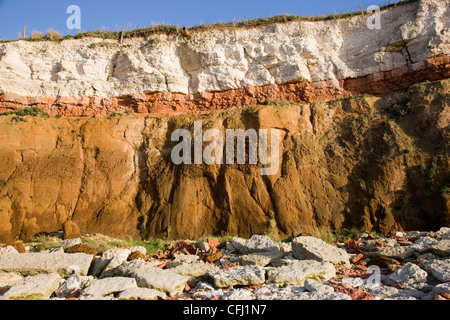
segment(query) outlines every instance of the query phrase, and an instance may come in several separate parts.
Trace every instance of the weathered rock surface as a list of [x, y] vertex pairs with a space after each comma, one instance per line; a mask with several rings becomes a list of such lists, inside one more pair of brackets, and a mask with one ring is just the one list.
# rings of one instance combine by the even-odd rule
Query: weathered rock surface
[[83, 295], [95, 295], [104, 296], [109, 294], [121, 292], [125, 290], [130, 289], [137, 288], [136, 280], [134, 278], [120, 277], [109, 277], [111, 278], [97, 279], [91, 281], [91, 282], [82, 292]]
[[61, 277], [58, 273], [49, 273], [47, 274], [41, 274], [24, 278], [16, 282], [2, 297], [7, 298], [14, 300], [41, 300], [48, 299], [53, 292], [58, 288]]
[[322, 292], [320, 293], [334, 292], [334, 288], [330, 286], [324, 284], [311, 279], [306, 279], [304, 283], [304, 285], [305, 289], [311, 292]]
[[245, 266], [246, 265], [257, 265], [263, 267], [271, 263], [284, 257], [285, 253], [280, 251], [274, 251], [272, 252], [267, 252], [253, 253], [246, 255], [242, 256], [239, 261], [241, 265]]
[[409, 285], [414, 284], [420, 282], [425, 282], [428, 275], [426, 271], [423, 270], [418, 266], [412, 263], [408, 263], [403, 266], [397, 269], [388, 277], [387, 282], [388, 283], [394, 286], [399, 284], [402, 285]]
[[349, 264], [349, 257], [346, 251], [342, 249], [338, 248], [327, 243], [320, 239], [313, 237], [307, 236], [305, 237], [299, 237], [295, 238], [292, 242], [292, 251], [294, 256], [298, 259], [312, 259], [325, 262], [330, 262], [336, 265]]
[[268, 99], [293, 98], [299, 101], [310, 101], [335, 95], [387, 92], [393, 88], [402, 89], [417, 81], [434, 80], [448, 77], [448, 4], [447, 0], [422, 0], [412, 2], [383, 11], [383, 27], [381, 31], [369, 29], [361, 16], [322, 21], [295, 21], [254, 28], [236, 29], [236, 36], [231, 29], [194, 32], [190, 38], [182, 39], [175, 35], [158, 34], [150, 37], [125, 39], [122, 45], [113, 40], [94, 38], [67, 40], [57, 43], [46, 41], [29, 42], [15, 41], [0, 44], [0, 92], [4, 93], [1, 101], [10, 106], [21, 104], [37, 103], [50, 111], [74, 115], [130, 110], [139, 112], [158, 111], [167, 112], [193, 110], [213, 110], [252, 104]]
[[171, 296], [181, 293], [184, 289], [184, 287], [189, 278], [170, 271], [171, 270], [163, 270], [158, 268], [152, 267], [148, 267], [137, 270], [135, 273], [135, 278], [137, 283], [139, 287], [145, 287], [158, 290], [166, 293]]
[[189, 263], [176, 262], [171, 266], [167, 269], [173, 272], [179, 274], [183, 276], [192, 277], [202, 277], [209, 272], [211, 272], [217, 269], [214, 265], [205, 264], [203, 261], [199, 261], [195, 262]]
[[0, 288], [5, 287], [9, 287], [13, 285], [15, 283], [23, 278], [22, 276], [16, 273], [10, 272], [8, 273], [0, 273]]
[[257, 266], [236, 266], [238, 267], [233, 267], [208, 273], [207, 275], [215, 286], [221, 288], [225, 288], [230, 286], [241, 285], [254, 285], [261, 284], [265, 282], [265, 271], [261, 267]]
[[166, 299], [167, 295], [163, 292], [157, 290], [145, 288], [131, 288], [120, 292], [117, 296], [118, 300], [158, 300], [159, 298], [164, 299]]
[[442, 282], [449, 282], [450, 280], [450, 259], [445, 259], [447, 260], [433, 260], [423, 261], [418, 265], [422, 268], [428, 272], [437, 279]]
[[335, 267], [330, 262], [320, 262], [313, 260], [300, 260], [288, 266], [283, 266], [267, 270], [267, 282], [272, 283], [294, 285], [301, 285], [308, 279], [316, 280], [321, 282], [330, 279], [336, 275]]
[[397, 246], [395, 247], [386, 247], [378, 249], [378, 254], [388, 257], [398, 259], [404, 260], [413, 254], [415, 250], [411, 247], [407, 247]]
[[280, 251], [278, 245], [267, 236], [263, 235], [254, 235], [244, 243], [240, 250], [243, 253], [247, 253], [268, 252], [276, 252]]
[[24, 253], [22, 254], [18, 254], [0, 255], [0, 272], [16, 272], [25, 275], [36, 275], [42, 273], [57, 273], [63, 276], [65, 275], [70, 276], [70, 267], [75, 266], [79, 269], [80, 275], [87, 275], [93, 256], [82, 253], [71, 254], [61, 253]]

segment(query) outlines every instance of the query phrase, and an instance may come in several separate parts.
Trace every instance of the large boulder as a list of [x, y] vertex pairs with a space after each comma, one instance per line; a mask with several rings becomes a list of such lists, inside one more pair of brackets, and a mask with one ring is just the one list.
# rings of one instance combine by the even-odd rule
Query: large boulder
[[310, 259], [322, 262], [330, 262], [336, 265], [349, 265], [349, 257], [346, 251], [344, 250], [329, 244], [322, 240], [314, 237], [308, 236], [301, 236], [296, 238], [292, 242], [292, 252], [295, 258], [300, 259]]
[[395, 270], [396, 271], [388, 276], [387, 280], [387, 284], [395, 286], [399, 284], [402, 285], [410, 285], [415, 284], [421, 282], [425, 282], [428, 275], [427, 272], [422, 269], [418, 266], [412, 263], [408, 263], [403, 266]]
[[407, 246], [396, 246], [392, 247], [383, 247], [378, 249], [377, 253], [380, 255], [395, 259], [404, 260], [413, 254], [414, 254], [415, 250], [414, 248]]
[[286, 266], [268, 269], [267, 272], [267, 283], [275, 283], [285, 285], [303, 285], [308, 278], [318, 282], [322, 282], [330, 279], [336, 275], [336, 270], [333, 264], [329, 262], [320, 262], [313, 260], [301, 260]]
[[79, 275], [86, 275], [92, 262], [93, 256], [83, 253], [76, 253], [72, 254], [62, 253], [24, 253], [20, 254], [8, 254], [0, 255], [0, 272], [15, 272], [24, 275], [35, 275], [43, 273], [57, 273], [63, 276], [70, 276], [72, 270], [74, 266], [79, 270]]
[[122, 277], [110, 277], [112, 278], [96, 279], [91, 281], [90, 283], [82, 292], [83, 295], [95, 295], [104, 296], [112, 293], [116, 293], [121, 292], [127, 289], [137, 288], [136, 280], [134, 278]]
[[159, 268], [146, 266], [133, 271], [133, 274], [136, 280], [139, 287], [145, 287], [158, 290], [166, 293], [171, 296], [179, 294], [183, 291], [187, 282], [189, 278], [178, 274], [169, 270], [163, 270]]
[[450, 259], [441, 260], [437, 260], [435, 259], [433, 260], [425, 260], [420, 262], [419, 266], [441, 282], [450, 282]]
[[260, 267], [255, 265], [253, 266], [237, 266], [208, 273], [207, 277], [211, 279], [212, 283], [217, 287], [222, 288], [238, 285], [254, 285], [261, 284], [265, 282], [265, 271]]
[[54, 273], [47, 274], [41, 274], [33, 276], [29, 276], [18, 281], [3, 295], [4, 298], [8, 298], [14, 300], [41, 300], [48, 299], [54, 291], [58, 288], [61, 278], [60, 274]]

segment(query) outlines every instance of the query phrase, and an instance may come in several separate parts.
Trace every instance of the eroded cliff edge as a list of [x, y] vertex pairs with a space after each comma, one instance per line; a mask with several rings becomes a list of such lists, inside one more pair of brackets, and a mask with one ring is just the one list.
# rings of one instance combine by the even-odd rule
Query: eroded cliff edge
[[[60, 229], [63, 222], [71, 220], [78, 224], [82, 232], [97, 232], [120, 237], [148, 238], [153, 237], [194, 238], [203, 235], [248, 235], [266, 233], [285, 237], [305, 232], [353, 227], [388, 233], [397, 230], [433, 230], [450, 225], [449, 162], [449, 114], [450, 79], [414, 85], [404, 92], [379, 97], [363, 96], [306, 104], [280, 103], [196, 114], [169, 114], [119, 115], [112, 117], [57, 118], [4, 116], [0, 117], [0, 242], [8, 242], [15, 238], [29, 239], [39, 232], [49, 232]], [[258, 165], [174, 165], [169, 155], [175, 143], [169, 138], [174, 129], [185, 128], [192, 131], [194, 120], [202, 120], [204, 128], [217, 128], [223, 132], [227, 128], [278, 128], [283, 132], [280, 150], [280, 169], [277, 175], [261, 176]]]

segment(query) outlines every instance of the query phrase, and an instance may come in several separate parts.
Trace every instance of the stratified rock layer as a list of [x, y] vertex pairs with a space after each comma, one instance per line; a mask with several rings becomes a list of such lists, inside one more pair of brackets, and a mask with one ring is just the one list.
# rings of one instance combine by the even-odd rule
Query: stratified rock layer
[[[17, 238], [30, 239], [39, 232], [50, 232], [60, 229], [63, 223], [70, 220], [78, 226], [82, 234], [98, 232], [118, 237], [149, 238], [153, 237], [194, 238], [207, 234], [249, 236], [268, 232], [284, 237], [339, 228], [362, 228], [387, 233], [399, 230], [435, 229], [450, 225], [448, 186], [449, 176], [449, 80], [413, 85], [406, 92], [380, 97], [367, 96], [301, 105], [289, 104], [258, 106], [201, 114], [119, 116], [107, 118], [58, 118], [2, 116], [0, 122], [0, 242], [9, 242]], [[197, 164], [175, 165], [171, 159], [171, 150], [178, 142], [170, 141], [174, 129], [185, 128], [193, 135], [193, 121], [202, 120], [203, 132], [214, 127], [224, 134], [226, 129], [279, 129], [281, 133], [279, 171], [273, 175], [261, 175], [261, 164], [229, 164], [217, 165]]]
[[320, 101], [357, 94], [382, 94], [406, 88], [418, 82], [439, 80], [450, 77], [449, 28], [450, 0], [419, 0], [382, 10], [380, 29], [370, 29], [367, 25], [368, 15], [321, 21], [295, 21], [251, 28], [239, 28], [235, 30], [215, 28], [201, 32], [193, 32], [190, 37], [161, 34], [143, 38], [129, 38], [120, 44], [115, 40], [88, 38], [65, 40], [59, 43], [48, 41], [13, 41], [0, 44], [0, 112], [32, 105], [37, 106], [53, 115], [103, 115], [126, 111], [142, 113], [161, 112], [167, 113], [204, 111], [233, 108], [259, 103], [265, 100], [281, 99], [302, 102]]

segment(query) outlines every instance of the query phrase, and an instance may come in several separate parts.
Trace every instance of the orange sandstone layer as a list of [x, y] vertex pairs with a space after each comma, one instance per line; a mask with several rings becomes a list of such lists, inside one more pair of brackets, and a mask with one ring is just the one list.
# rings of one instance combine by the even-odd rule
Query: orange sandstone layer
[[19, 109], [29, 106], [38, 107], [52, 115], [75, 116], [91, 116], [95, 115], [104, 116], [117, 112], [146, 113], [167, 113], [200, 112], [216, 110], [221, 110], [261, 103], [266, 100], [285, 100], [306, 103], [329, 100], [361, 94], [381, 95], [405, 89], [414, 84], [426, 81], [433, 81], [450, 78], [450, 55], [444, 55], [411, 64], [406, 67], [380, 72], [357, 78], [336, 79], [313, 82], [303, 82], [267, 85], [214, 92], [205, 92], [194, 94], [185, 94], [166, 92], [132, 94], [120, 97], [84, 97], [80, 98], [66, 97], [23, 97], [6, 93], [0, 95], [0, 112]]

